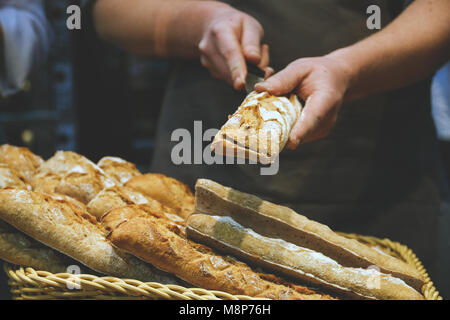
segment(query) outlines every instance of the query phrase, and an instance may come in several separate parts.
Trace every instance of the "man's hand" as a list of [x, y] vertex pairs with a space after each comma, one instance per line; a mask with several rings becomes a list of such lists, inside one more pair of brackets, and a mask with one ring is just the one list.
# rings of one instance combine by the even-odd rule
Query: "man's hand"
[[264, 34], [262, 26], [252, 17], [222, 2], [217, 1], [179, 0], [97, 0], [93, 9], [94, 26], [100, 37], [116, 44], [139, 56], [170, 58], [197, 58], [209, 70], [214, 77], [224, 80], [239, 90], [243, 88], [247, 71], [245, 61], [256, 65], [265, 70], [269, 63], [269, 53], [268, 46], [260, 44]]
[[373, 94], [406, 86], [430, 75], [449, 59], [450, 53], [450, 0], [416, 0], [405, 9], [405, 11], [380, 31], [352, 45], [335, 51], [323, 57], [299, 59], [280, 72], [254, 88], [259, 91], [268, 91], [273, 94], [280, 95], [294, 91], [307, 102], [304, 111], [291, 132], [288, 147], [295, 148], [300, 143], [316, 140], [327, 135], [335, 122], [341, 103]]
[[269, 53], [267, 45], [261, 45], [261, 40], [264, 34], [262, 26], [252, 17], [231, 7], [218, 7], [207, 23], [201, 40], [198, 47], [200, 52], [200, 59], [203, 66], [207, 68], [214, 77], [226, 81], [237, 90], [241, 90], [245, 84], [246, 72], [246, 60], [253, 64], [258, 65], [261, 69], [265, 69], [269, 63]]
[[329, 56], [299, 59], [289, 64], [286, 68], [269, 78], [265, 82], [255, 85], [256, 91], [267, 91], [271, 94], [276, 95], [281, 95], [293, 92], [306, 101], [303, 111], [300, 118], [294, 126], [291, 132], [287, 146], [289, 149], [294, 149], [301, 143], [313, 141], [327, 136], [335, 123], [342, 103], [350, 81], [350, 73], [340, 62], [335, 60], [330, 54]]

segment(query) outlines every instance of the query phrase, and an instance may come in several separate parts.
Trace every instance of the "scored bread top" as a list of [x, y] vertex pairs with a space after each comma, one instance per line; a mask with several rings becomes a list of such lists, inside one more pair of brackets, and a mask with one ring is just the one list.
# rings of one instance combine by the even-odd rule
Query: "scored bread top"
[[113, 179], [114, 179], [115, 183], [121, 185], [125, 183], [133, 177], [141, 175], [141, 172], [136, 168], [135, 164], [132, 163], [118, 157], [107, 156], [100, 159], [97, 165], [108, 175]]
[[188, 186], [173, 178], [160, 174], [147, 173], [131, 179], [124, 185], [138, 191], [144, 195], [156, 200], [162, 204], [174, 210], [176, 214], [185, 219], [194, 212], [194, 196]]
[[57, 151], [54, 156], [43, 163], [33, 178], [32, 185], [34, 191], [49, 193], [61, 193], [72, 197], [86, 204], [99, 192], [105, 188], [115, 185], [114, 181], [100, 168], [95, 164], [83, 156], [70, 151]]
[[88, 203], [87, 207], [88, 211], [98, 219], [111, 210], [125, 206], [135, 204], [145, 204], [150, 207], [155, 211], [161, 212], [169, 217], [182, 223], [184, 220], [175, 214], [175, 210], [163, 205], [156, 200], [144, 195], [137, 191], [131, 188], [123, 186], [113, 186], [103, 190], [99, 193]]
[[0, 146], [0, 163], [6, 164], [12, 169], [19, 173], [23, 177], [26, 179], [26, 183], [30, 183], [35, 173], [40, 166], [43, 162], [43, 159], [31, 152], [28, 148], [24, 147], [19, 147], [5, 144]]
[[289, 97], [277, 96], [273, 96], [266, 92], [251, 92], [246, 98], [233, 115], [229, 116], [229, 118], [215, 137], [211, 146], [216, 153], [232, 156], [249, 158], [251, 155], [255, 155], [255, 160], [262, 162], [272, 162], [273, 160], [284, 147], [289, 137], [290, 131], [300, 115], [302, 107], [296, 95], [292, 93]]
[[14, 169], [10, 168], [7, 164], [1, 163], [0, 164], [0, 189], [3, 188], [10, 187], [14, 187], [26, 189], [31, 189], [31, 186], [27, 183], [27, 179], [17, 171]]

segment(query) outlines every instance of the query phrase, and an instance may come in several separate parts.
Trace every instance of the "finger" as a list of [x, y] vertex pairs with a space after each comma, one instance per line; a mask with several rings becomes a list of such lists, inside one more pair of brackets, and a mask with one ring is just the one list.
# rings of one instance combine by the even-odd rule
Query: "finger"
[[259, 68], [264, 69], [268, 67], [270, 62], [269, 47], [267, 44], [263, 44], [261, 47], [261, 59], [258, 65]]
[[259, 83], [255, 86], [255, 89], [260, 92], [262, 91], [266, 91], [274, 95], [281, 95], [286, 94], [294, 90], [307, 75], [309, 71], [307, 68], [302, 68], [300, 64], [291, 64], [279, 72], [273, 75], [267, 79], [263, 82]]
[[291, 131], [289, 138], [289, 146], [296, 148], [301, 143], [307, 142], [314, 138], [314, 136], [321, 136], [321, 134], [327, 134], [330, 128], [327, 124], [331, 111], [329, 110], [335, 107], [329, 105], [329, 99], [324, 95], [317, 93], [315, 93], [306, 100], [305, 107], [302, 112], [300, 118], [296, 123]]
[[200, 56], [200, 60], [203, 66], [207, 68], [210, 72], [213, 77], [221, 80], [225, 80], [229, 84], [233, 86], [233, 82], [232, 80], [230, 71], [217, 45], [217, 41], [211, 36], [210, 36], [203, 39], [199, 44]]
[[263, 35], [263, 31], [261, 25], [253, 19], [248, 18], [243, 20], [243, 25], [241, 43], [246, 60], [247, 60], [253, 64], [258, 65], [260, 62], [262, 57], [261, 46], [260, 42]]
[[264, 79], [267, 79], [268, 78], [275, 73], [274, 69], [270, 67], [267, 67], [264, 69], [265, 73]]
[[232, 78], [233, 85], [236, 90], [239, 90], [243, 88], [245, 84], [245, 79], [247, 70], [246, 69], [245, 59], [241, 50], [240, 44], [233, 31], [223, 31], [216, 34], [217, 40], [216, 45], [219, 50], [225, 61]]
[[203, 66], [208, 69], [211, 75], [215, 78], [226, 81], [228, 84], [233, 85], [228, 69], [228, 68], [223, 61], [223, 59], [221, 59], [220, 55], [211, 55], [210, 57], [205, 55], [201, 55], [200, 59], [202, 66]]

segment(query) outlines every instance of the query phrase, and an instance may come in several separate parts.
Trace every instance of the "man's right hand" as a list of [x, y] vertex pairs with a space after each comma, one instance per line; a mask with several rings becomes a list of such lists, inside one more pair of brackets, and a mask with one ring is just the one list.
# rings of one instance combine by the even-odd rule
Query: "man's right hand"
[[213, 10], [204, 25], [204, 29], [203, 34], [198, 46], [200, 53], [200, 59], [203, 66], [207, 68], [214, 77], [226, 81], [237, 90], [243, 89], [245, 85], [245, 80], [247, 72], [246, 65], [246, 61], [259, 66], [263, 70], [267, 68], [269, 63], [269, 49], [267, 45], [260, 44], [264, 34], [263, 28], [257, 20], [250, 16], [229, 6], [220, 6]]
[[259, 66], [269, 74], [269, 53], [268, 46], [260, 44], [264, 34], [262, 26], [252, 17], [220, 1], [188, 0], [97, 0], [93, 9], [93, 17], [95, 29], [100, 37], [115, 44], [139, 56], [169, 58], [200, 58], [202, 65], [206, 67], [214, 77], [224, 80], [238, 90], [243, 89], [247, 72], [245, 61]]

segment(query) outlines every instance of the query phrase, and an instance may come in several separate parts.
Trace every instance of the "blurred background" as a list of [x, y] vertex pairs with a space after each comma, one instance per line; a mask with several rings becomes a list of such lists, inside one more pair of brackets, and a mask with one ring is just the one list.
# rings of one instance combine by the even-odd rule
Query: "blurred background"
[[57, 150], [71, 150], [81, 153], [95, 162], [105, 155], [121, 156], [135, 163], [143, 171], [148, 171], [152, 153], [155, 130], [168, 71], [168, 62], [140, 59], [129, 55], [97, 39], [92, 29], [70, 30], [66, 27], [67, 7], [72, 4], [78, 4], [82, 1], [48, 0], [44, 2], [46, 15], [52, 32], [52, 39], [47, 62], [34, 70], [20, 92], [0, 98], [0, 143], [26, 146], [46, 159]]
[[[84, 155], [95, 162], [105, 155], [122, 157], [136, 164], [142, 172], [148, 172], [152, 157], [157, 123], [166, 81], [170, 68], [169, 61], [137, 58], [99, 40], [91, 28], [81, 28], [81, 30], [68, 30], [66, 23], [68, 5], [81, 5], [83, 1], [47, 0], [42, 2], [51, 33], [51, 44], [48, 57], [45, 63], [36, 67], [24, 83], [20, 91], [10, 95], [0, 96], [0, 144], [6, 143], [29, 148], [35, 153], [46, 159], [53, 155], [56, 150], [72, 150]], [[442, 157], [450, 182], [450, 132], [449, 89], [450, 67], [448, 65], [437, 73], [432, 89], [433, 103], [433, 115], [436, 121], [442, 153]], [[441, 229], [441, 276], [434, 282], [444, 298], [450, 297], [450, 280], [448, 274], [450, 267], [450, 214], [450, 200], [446, 199], [442, 204]], [[5, 297], [6, 288], [5, 283], [0, 283], [0, 296]]]

